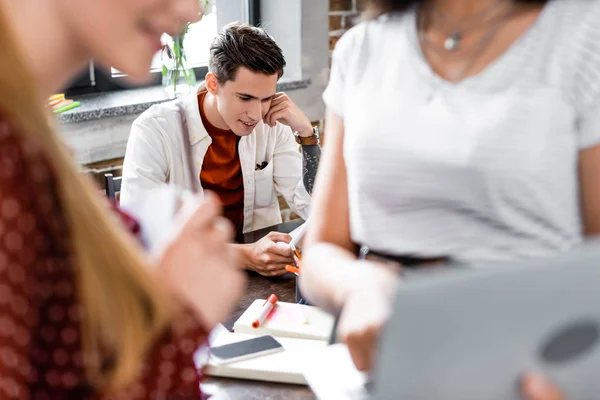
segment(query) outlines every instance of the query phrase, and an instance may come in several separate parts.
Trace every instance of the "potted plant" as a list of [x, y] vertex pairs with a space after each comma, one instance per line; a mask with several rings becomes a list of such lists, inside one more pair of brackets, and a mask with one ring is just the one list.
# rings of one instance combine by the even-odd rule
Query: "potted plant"
[[[163, 47], [161, 56], [162, 62], [162, 83], [170, 98], [174, 98], [180, 95], [190, 93], [195, 89], [196, 83], [196, 77], [193, 68], [189, 67], [184, 42], [185, 37], [189, 30], [191, 24], [187, 23], [183, 28], [180, 34], [170, 39]], [[193, 23], [199, 23], [203, 16], [207, 15], [211, 12], [214, 0], [199, 0], [200, 11], [199, 20]]]

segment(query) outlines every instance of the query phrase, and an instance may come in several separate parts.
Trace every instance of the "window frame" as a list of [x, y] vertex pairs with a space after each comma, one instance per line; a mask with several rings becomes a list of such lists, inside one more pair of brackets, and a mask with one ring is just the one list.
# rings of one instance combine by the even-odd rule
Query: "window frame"
[[[87, 66], [66, 86], [65, 92], [67, 96], [73, 96], [122, 90], [160, 85], [162, 81], [162, 75], [161, 71], [152, 71], [150, 81], [143, 85], [130, 85], [124, 76], [112, 76], [111, 71], [96, 65], [92, 59]], [[261, 21], [260, 10], [260, 0], [247, 0], [247, 6], [248, 20], [251, 25], [259, 26]], [[193, 68], [197, 77], [204, 77], [208, 71], [208, 66], [202, 65]]]

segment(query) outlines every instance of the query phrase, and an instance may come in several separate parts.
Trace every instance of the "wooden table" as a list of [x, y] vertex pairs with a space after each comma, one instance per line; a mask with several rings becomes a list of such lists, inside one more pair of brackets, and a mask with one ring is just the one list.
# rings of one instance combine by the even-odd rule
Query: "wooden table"
[[[272, 383], [235, 379], [206, 377], [202, 386], [212, 393], [217, 391], [222, 392], [232, 400], [250, 400], [275, 399], [296, 400], [315, 399], [314, 393], [306, 386]], [[294, 302], [296, 288], [295, 275], [287, 274], [280, 277], [272, 278], [263, 277], [256, 273], [248, 271], [248, 285], [246, 293], [231, 316], [223, 324], [231, 330], [234, 323], [256, 298], [266, 298], [274, 292], [282, 302]], [[289, 233], [303, 222], [302, 220], [295, 220], [245, 234], [244, 239], [245, 244], [255, 242], [270, 232], [275, 231]]]

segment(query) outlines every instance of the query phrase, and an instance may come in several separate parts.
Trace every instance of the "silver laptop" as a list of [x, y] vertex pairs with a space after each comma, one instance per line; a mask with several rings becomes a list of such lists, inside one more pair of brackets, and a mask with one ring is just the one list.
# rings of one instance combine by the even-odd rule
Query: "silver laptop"
[[571, 400], [600, 399], [600, 245], [597, 241], [553, 258], [519, 263], [509, 263], [458, 271], [443, 272], [408, 282], [400, 287], [392, 317], [380, 344], [378, 361], [373, 377], [372, 397], [376, 399], [427, 400], [520, 400], [517, 383], [521, 374], [527, 370], [542, 373], [559, 385]]

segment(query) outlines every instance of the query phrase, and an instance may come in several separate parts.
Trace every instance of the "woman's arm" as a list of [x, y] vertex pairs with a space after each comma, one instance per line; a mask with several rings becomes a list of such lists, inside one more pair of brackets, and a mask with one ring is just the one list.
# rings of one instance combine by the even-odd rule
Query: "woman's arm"
[[600, 144], [580, 151], [579, 156], [579, 173], [581, 197], [581, 203], [583, 230], [585, 236], [590, 237], [600, 234]]
[[346, 302], [350, 293], [360, 287], [365, 286], [365, 278], [374, 279], [374, 274], [389, 276], [388, 267], [373, 262], [358, 260], [356, 256], [357, 246], [351, 241], [350, 228], [348, 192], [346, 169], [343, 157], [344, 124], [342, 118], [328, 110], [327, 117], [327, 144], [324, 148], [323, 158], [317, 178], [313, 195], [311, 221], [304, 246], [303, 270], [300, 282], [302, 291], [312, 302], [337, 314]]
[[324, 148], [324, 154], [313, 197], [313, 205], [310, 227], [305, 240], [304, 260], [300, 277], [301, 289], [311, 302], [340, 315], [337, 333], [338, 339], [347, 344], [353, 360], [359, 369], [367, 371], [371, 367], [375, 347], [380, 333], [390, 314], [393, 300], [399, 280], [396, 270], [387, 266], [370, 261], [356, 260], [356, 245], [351, 241], [350, 230], [348, 192], [346, 170], [343, 158], [343, 146], [344, 128], [342, 119], [332, 111], [327, 113], [328, 132], [327, 144]]
[[346, 170], [342, 154], [344, 129], [343, 120], [333, 112], [327, 111], [327, 144], [323, 150], [323, 155], [312, 198], [311, 223], [306, 236], [304, 246], [303, 270], [300, 281], [302, 291], [312, 302], [328, 309], [337, 311], [343, 306], [346, 291], [354, 285], [356, 278], [353, 273], [356, 261], [356, 247], [351, 240], [350, 233]]

